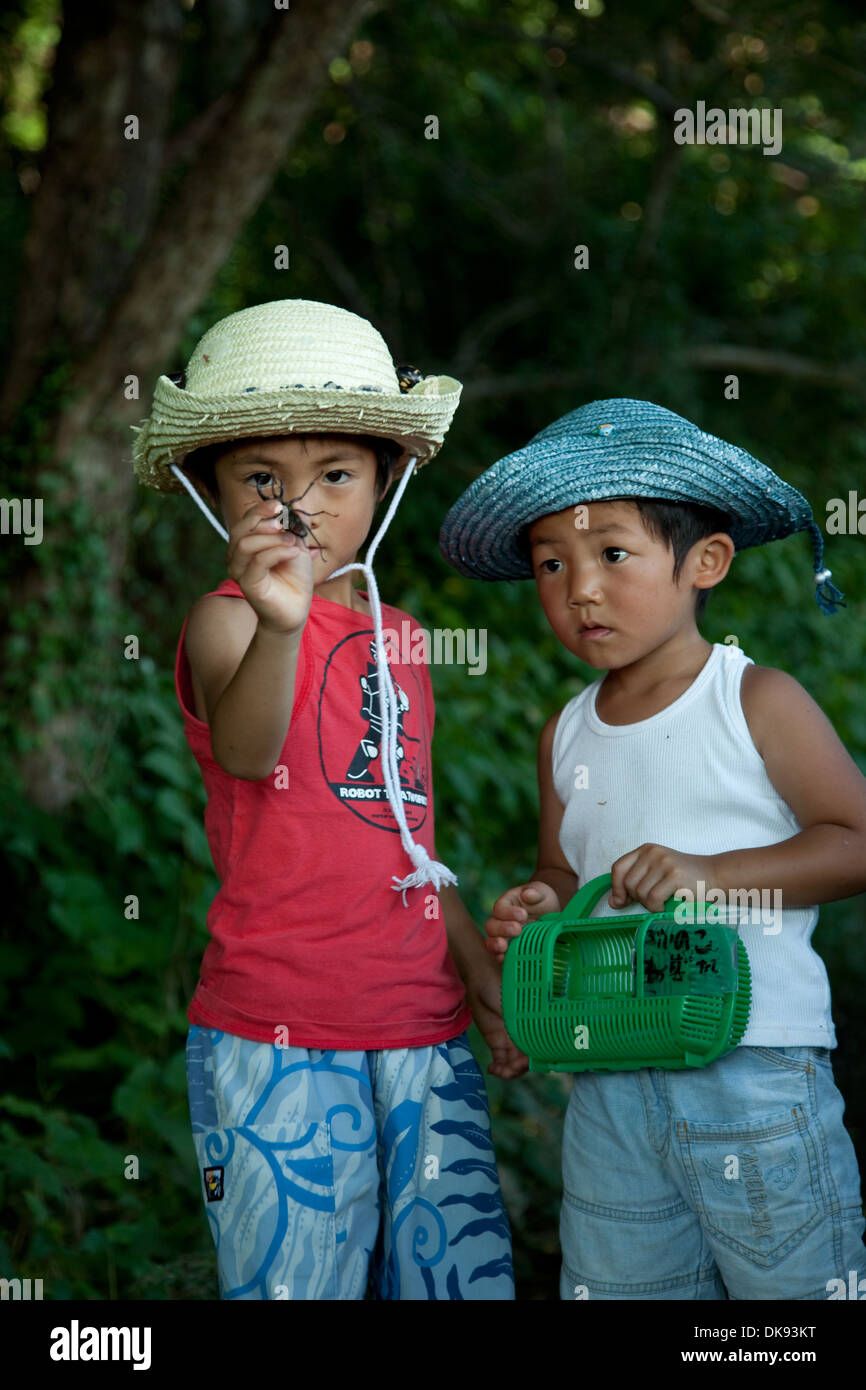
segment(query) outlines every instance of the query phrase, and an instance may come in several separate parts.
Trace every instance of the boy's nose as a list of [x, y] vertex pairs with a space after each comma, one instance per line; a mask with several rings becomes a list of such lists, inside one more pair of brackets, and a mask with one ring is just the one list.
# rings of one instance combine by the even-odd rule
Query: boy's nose
[[586, 571], [574, 571], [569, 588], [568, 604], [572, 607], [583, 607], [589, 604], [595, 604], [601, 601], [601, 588], [597, 578]]

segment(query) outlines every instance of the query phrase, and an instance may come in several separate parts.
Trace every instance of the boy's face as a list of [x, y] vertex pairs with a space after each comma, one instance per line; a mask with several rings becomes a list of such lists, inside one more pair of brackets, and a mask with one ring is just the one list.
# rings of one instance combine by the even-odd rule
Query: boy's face
[[277, 478], [283, 483], [283, 502], [290, 505], [312, 531], [303, 541], [312, 554], [314, 587], [324, 582], [331, 572], [353, 561], [369, 532], [378, 500], [376, 490], [377, 458], [371, 449], [347, 435], [320, 436], [303, 438], [279, 437], [240, 441], [218, 458], [213, 468], [222, 512], [228, 530], [254, 506], [264, 507], [256, 486], [257, 480], [269, 495]]
[[566, 648], [592, 666], [610, 671], [629, 665], [684, 633], [696, 634], [694, 586], [709, 587], [723, 579], [733, 555], [733, 543], [719, 532], [697, 543], [687, 555], [677, 582], [673, 578], [673, 553], [664, 542], [648, 535], [635, 504], [625, 501], [589, 503], [544, 516], [530, 525], [528, 533], [534, 576], [543, 609], [554, 632]]

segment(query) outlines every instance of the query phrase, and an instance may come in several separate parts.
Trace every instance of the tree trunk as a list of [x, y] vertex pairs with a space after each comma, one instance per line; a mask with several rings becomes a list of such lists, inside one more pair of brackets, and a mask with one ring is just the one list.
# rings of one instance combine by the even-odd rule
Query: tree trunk
[[[45, 497], [43, 553], [36, 567], [29, 547], [20, 546], [10, 581], [10, 613], [27, 605], [43, 629], [52, 623], [52, 555], [74, 503], [83, 504], [108, 548], [110, 594], [92, 593], [93, 609], [117, 598], [126, 550], [126, 521], [134, 489], [129, 426], [144, 416], [155, 376], [167, 368], [187, 322], [206, 294], [246, 222], [261, 203], [327, 78], [328, 63], [343, 51], [361, 19], [381, 6], [381, 0], [295, 0], [289, 9], [272, 10], [244, 0], [250, 56], [234, 85], [216, 94], [181, 132], [168, 133], [180, 79], [184, 21], [180, 0], [100, 2], [67, 7], [49, 104], [49, 134], [23, 254], [22, 294], [0, 402], [0, 421], [7, 429], [33, 406], [45, 371], [63, 355], [69, 363], [68, 388], [57, 414], [43, 424], [59, 464], [36, 462], [26, 484], [33, 497]], [[36, 738], [22, 765], [30, 798], [49, 811], [66, 806], [87, 785], [85, 748], [99, 742], [91, 707], [83, 703], [40, 723], [17, 711], [26, 740]], [[99, 662], [92, 659], [67, 677], [85, 699]], [[133, 375], [140, 384], [140, 399], [126, 400], [123, 381]], [[238, 0], [221, 0], [222, 18], [238, 19]], [[138, 139], [125, 138], [131, 115], [138, 118]], [[51, 486], [50, 473], [64, 475], [59, 490]]]

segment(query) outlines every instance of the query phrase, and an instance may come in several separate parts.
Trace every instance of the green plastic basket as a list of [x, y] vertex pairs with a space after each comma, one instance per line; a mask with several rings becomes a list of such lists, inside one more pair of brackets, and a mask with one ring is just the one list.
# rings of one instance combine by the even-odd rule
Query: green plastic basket
[[734, 1048], [745, 1031], [750, 1009], [751, 983], [747, 952], [735, 926], [713, 922], [715, 908], [698, 905], [689, 921], [677, 922], [673, 913], [681, 904], [671, 897], [662, 912], [593, 918], [588, 915], [612, 881], [608, 873], [586, 883], [560, 913], [549, 914], [528, 925], [509, 944], [503, 964], [502, 991], [503, 1017], [509, 1036], [529, 1058], [531, 1071], [616, 1071], [652, 1067], [682, 1069], [706, 1066]]

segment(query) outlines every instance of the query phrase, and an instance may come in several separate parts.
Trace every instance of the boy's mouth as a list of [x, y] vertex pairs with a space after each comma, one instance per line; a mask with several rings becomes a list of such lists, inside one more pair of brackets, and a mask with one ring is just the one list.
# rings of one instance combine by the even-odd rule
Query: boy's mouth
[[590, 640], [596, 639], [610, 634], [611, 629], [602, 625], [591, 622], [586, 622], [581, 624], [580, 633], [579, 635]]

